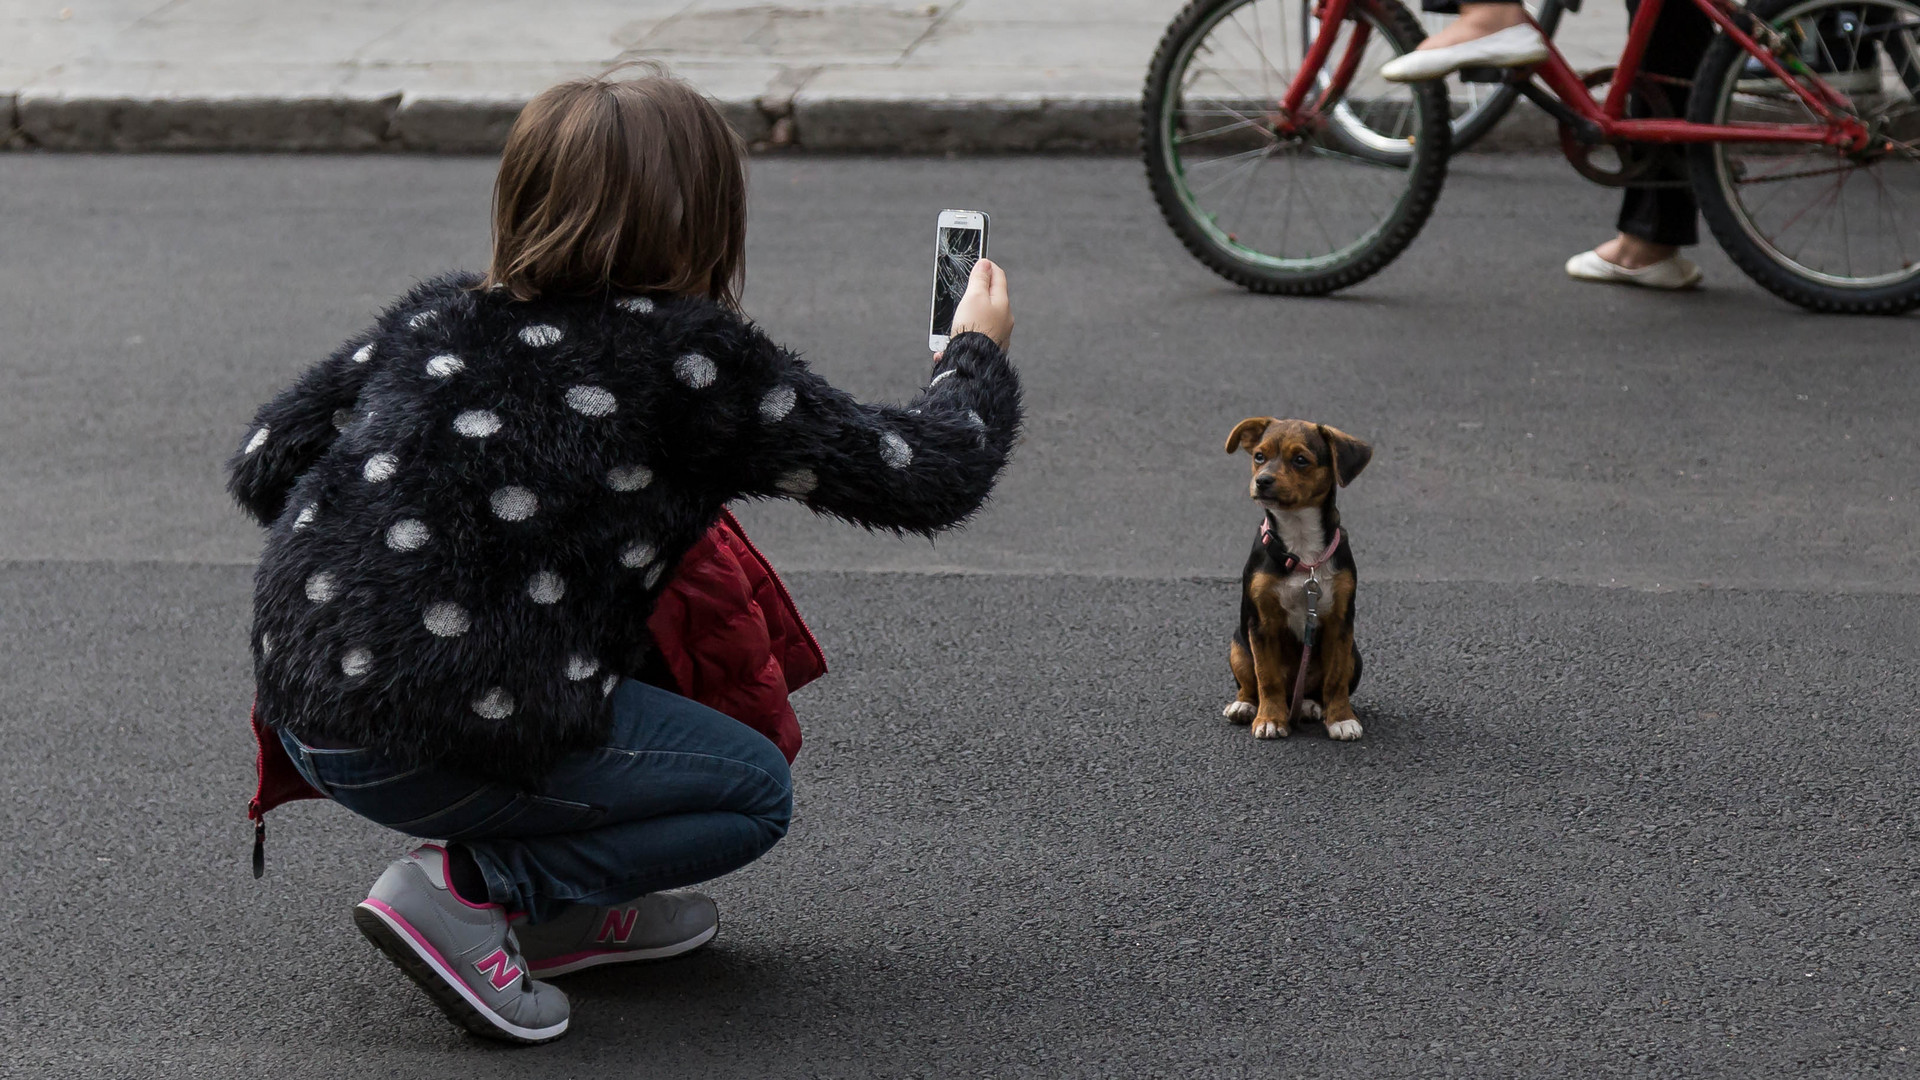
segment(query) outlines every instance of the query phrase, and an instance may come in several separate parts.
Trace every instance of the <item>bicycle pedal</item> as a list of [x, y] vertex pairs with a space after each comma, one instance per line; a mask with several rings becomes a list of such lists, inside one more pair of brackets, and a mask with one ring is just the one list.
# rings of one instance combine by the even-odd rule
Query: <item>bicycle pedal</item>
[[1473, 83], [1491, 83], [1495, 84], [1505, 82], [1509, 70], [1503, 68], [1483, 66], [1475, 66], [1458, 68], [1457, 74], [1462, 82]]

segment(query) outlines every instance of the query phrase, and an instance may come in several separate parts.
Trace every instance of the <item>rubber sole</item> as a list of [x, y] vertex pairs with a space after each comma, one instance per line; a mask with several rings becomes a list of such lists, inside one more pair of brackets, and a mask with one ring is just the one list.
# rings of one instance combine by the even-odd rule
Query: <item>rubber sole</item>
[[527, 958], [529, 972], [535, 979], [546, 979], [592, 968], [614, 964], [667, 959], [687, 954], [709, 943], [717, 935], [718, 921], [714, 925], [695, 937], [673, 945], [649, 949], [602, 950], [570, 954], [544, 964]]
[[521, 1045], [537, 1045], [552, 1041], [565, 1034], [569, 1021], [564, 1019], [559, 1023], [544, 1029], [521, 1029], [472, 1002], [453, 982], [455, 977], [443, 972], [435, 959], [422, 951], [407, 928], [394, 924], [395, 917], [362, 903], [354, 908], [354, 923], [364, 936], [430, 997], [447, 1017], [457, 1025], [478, 1036]]

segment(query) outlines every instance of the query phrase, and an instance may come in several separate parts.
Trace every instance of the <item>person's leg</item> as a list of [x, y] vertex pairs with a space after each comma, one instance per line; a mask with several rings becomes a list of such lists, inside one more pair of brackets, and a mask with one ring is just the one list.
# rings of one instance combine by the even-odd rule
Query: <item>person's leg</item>
[[1459, 15], [1454, 21], [1427, 38], [1417, 47], [1420, 51], [1463, 43], [1524, 23], [1524, 8], [1520, 0], [1461, 0], [1441, 7], [1427, 6], [1426, 10]]
[[[1646, 179], [1670, 185], [1661, 187], [1630, 187], [1625, 190], [1617, 223], [1618, 235], [1595, 250], [1603, 260], [1629, 270], [1639, 270], [1676, 257], [1681, 247], [1698, 244], [1697, 207], [1687, 180], [1684, 150], [1668, 150]], [[1664, 4], [1642, 61], [1642, 73], [1666, 80], [1658, 84], [1669, 115], [1684, 116], [1692, 76], [1713, 35], [1714, 25], [1691, 3]], [[1645, 117], [1655, 113], [1650, 103], [1637, 93], [1630, 103], [1630, 116]], [[1629, 20], [1638, 9], [1638, 0], [1626, 0]]]
[[1440, 78], [1464, 67], [1522, 67], [1545, 60], [1549, 51], [1543, 35], [1528, 22], [1521, 0], [1465, 0], [1458, 4], [1459, 18], [1420, 43], [1413, 52], [1389, 59], [1379, 70], [1380, 77], [1392, 82], [1415, 82]]
[[[545, 983], [523, 978], [529, 969], [512, 932], [510, 911], [486, 899], [485, 890], [457, 887], [447, 849], [429, 843], [389, 865], [353, 912], [356, 926], [458, 1024], [479, 1035], [518, 1042], [543, 1043], [566, 1033], [570, 1009], [564, 994]], [[283, 733], [282, 740], [300, 771], [319, 791], [372, 820], [421, 836], [483, 827], [512, 813], [519, 795], [510, 788], [432, 770], [399, 767], [367, 749], [308, 745]]]
[[743, 724], [692, 700], [628, 679], [614, 692], [614, 725], [606, 746], [565, 758], [535, 793], [525, 795], [523, 812], [455, 836], [472, 854], [489, 884], [489, 896], [527, 914], [534, 924], [554, 918], [570, 905], [613, 905], [646, 894], [709, 880], [746, 865], [766, 852], [784, 835], [792, 812], [791, 780], [786, 761], [773, 742]]

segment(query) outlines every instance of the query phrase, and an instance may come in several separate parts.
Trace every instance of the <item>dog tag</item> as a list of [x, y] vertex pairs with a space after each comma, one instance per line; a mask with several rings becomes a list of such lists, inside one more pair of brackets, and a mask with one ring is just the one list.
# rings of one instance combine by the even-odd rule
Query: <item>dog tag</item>
[[1320, 585], [1316, 578], [1309, 578], [1304, 587], [1306, 610], [1304, 622], [1304, 646], [1311, 649], [1316, 643], [1319, 618], [1318, 604], [1321, 594]]

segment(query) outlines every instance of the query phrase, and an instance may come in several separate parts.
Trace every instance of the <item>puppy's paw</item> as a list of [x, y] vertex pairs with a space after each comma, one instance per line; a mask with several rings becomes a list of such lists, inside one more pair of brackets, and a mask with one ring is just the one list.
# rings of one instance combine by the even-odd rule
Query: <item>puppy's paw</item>
[[1251, 730], [1254, 737], [1260, 739], [1273, 739], [1284, 738], [1289, 735], [1289, 730], [1285, 722], [1273, 720], [1257, 720], [1253, 722]]
[[1303, 720], [1316, 721], [1324, 719], [1324, 711], [1320, 702], [1310, 699], [1303, 698], [1299, 711], [1299, 718]]
[[1326, 722], [1325, 726], [1329, 737], [1335, 740], [1348, 741], [1359, 739], [1363, 733], [1362, 725], [1355, 717], [1346, 720]]
[[1257, 712], [1257, 705], [1251, 702], [1235, 701], [1227, 705], [1223, 710], [1223, 715], [1230, 721], [1237, 724], [1246, 724], [1251, 723]]

